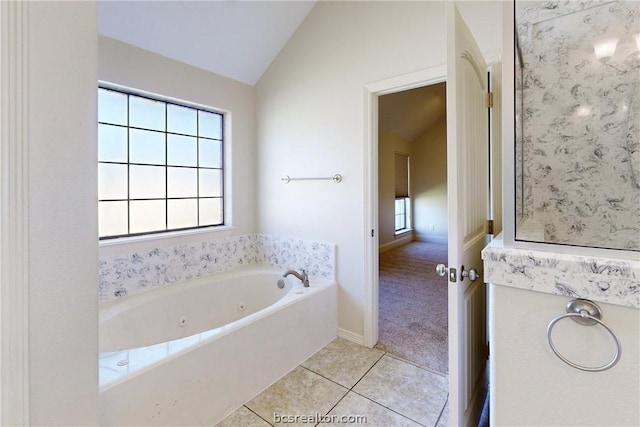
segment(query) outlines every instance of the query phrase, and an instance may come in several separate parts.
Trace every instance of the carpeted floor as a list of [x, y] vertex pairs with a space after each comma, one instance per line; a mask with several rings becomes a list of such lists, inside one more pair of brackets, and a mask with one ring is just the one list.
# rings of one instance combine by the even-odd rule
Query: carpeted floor
[[379, 347], [412, 363], [448, 375], [447, 298], [447, 280], [435, 274], [435, 266], [439, 263], [447, 264], [447, 246], [442, 244], [419, 242], [413, 242], [407, 245], [380, 254], [379, 279]]

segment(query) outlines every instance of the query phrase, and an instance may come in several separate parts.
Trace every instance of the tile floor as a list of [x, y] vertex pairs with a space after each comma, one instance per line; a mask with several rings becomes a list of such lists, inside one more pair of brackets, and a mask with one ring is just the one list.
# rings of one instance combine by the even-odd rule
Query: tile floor
[[[283, 425], [328, 425], [387, 426], [416, 426], [439, 427], [448, 425], [448, 380], [446, 376], [418, 367], [375, 348], [371, 349], [337, 338], [273, 385], [220, 422], [216, 427], [263, 427]], [[311, 420], [298, 418], [299, 424], [291, 417], [278, 421], [277, 416], [309, 416]], [[318, 423], [314, 421], [324, 415], [337, 416]], [[367, 420], [353, 420], [357, 416], [363, 416]], [[348, 418], [341, 420], [341, 416], [352, 417], [351, 424]]]

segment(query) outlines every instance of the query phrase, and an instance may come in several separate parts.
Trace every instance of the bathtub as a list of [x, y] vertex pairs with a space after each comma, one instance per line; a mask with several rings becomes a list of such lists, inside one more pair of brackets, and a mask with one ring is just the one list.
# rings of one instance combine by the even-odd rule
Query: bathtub
[[310, 287], [306, 288], [293, 276], [286, 277], [282, 290], [278, 285], [283, 272], [270, 269], [251, 268], [220, 274], [160, 288], [119, 300], [102, 303], [100, 309], [100, 425], [214, 425], [333, 340], [337, 333], [337, 285], [331, 280], [310, 278]]

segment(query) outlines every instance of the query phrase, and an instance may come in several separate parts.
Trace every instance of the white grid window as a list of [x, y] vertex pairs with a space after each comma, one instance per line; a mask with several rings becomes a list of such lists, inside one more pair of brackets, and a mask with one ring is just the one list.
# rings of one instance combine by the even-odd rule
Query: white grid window
[[104, 87], [100, 87], [98, 95], [98, 173], [99, 235], [101, 239], [196, 228], [224, 225], [224, 206], [223, 139], [224, 117], [222, 113]]

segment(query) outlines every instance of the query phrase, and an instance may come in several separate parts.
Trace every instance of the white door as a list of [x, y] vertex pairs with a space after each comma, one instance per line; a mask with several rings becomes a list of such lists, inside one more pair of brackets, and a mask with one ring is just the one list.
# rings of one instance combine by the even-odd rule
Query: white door
[[[454, 3], [447, 3], [447, 112], [448, 228], [448, 297], [450, 424], [458, 426], [476, 425], [482, 406], [481, 381], [486, 361], [485, 314], [485, 295], [482, 273], [481, 249], [488, 243], [486, 224], [489, 212], [487, 66], [470, 32], [464, 23]], [[476, 272], [480, 276], [472, 281]]]

